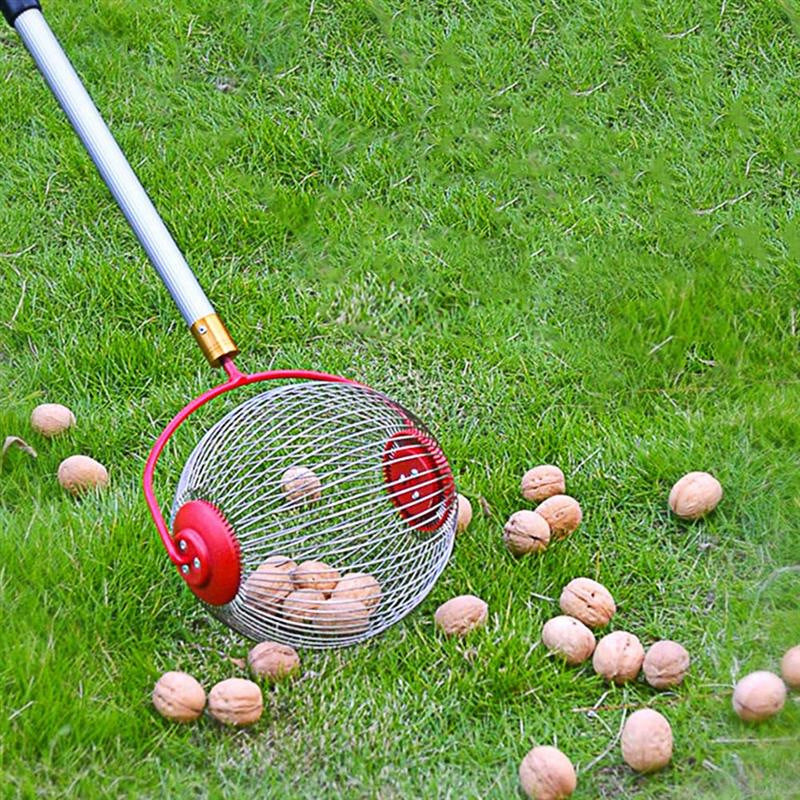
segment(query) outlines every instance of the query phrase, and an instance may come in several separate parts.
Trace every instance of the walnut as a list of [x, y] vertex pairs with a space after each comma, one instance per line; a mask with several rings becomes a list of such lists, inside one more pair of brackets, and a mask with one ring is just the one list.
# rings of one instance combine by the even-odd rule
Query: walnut
[[439, 606], [434, 616], [434, 622], [445, 634], [463, 636], [485, 624], [488, 617], [488, 605], [481, 599], [472, 595], [464, 595], [452, 598]]
[[550, 540], [550, 528], [545, 519], [539, 514], [533, 511], [521, 510], [512, 514], [504, 527], [504, 539], [506, 546], [511, 553], [518, 556], [534, 552], [539, 552], [545, 550]]
[[295, 588], [302, 589], [314, 589], [327, 594], [331, 592], [337, 585], [340, 579], [339, 571], [320, 561], [307, 561], [299, 564], [292, 572], [292, 578]]
[[289, 503], [294, 504], [316, 501], [321, 498], [321, 481], [314, 471], [306, 467], [294, 466], [287, 469], [282, 475], [280, 485], [283, 493]]
[[456, 532], [461, 533], [467, 529], [471, 521], [473, 513], [471, 502], [464, 495], [458, 494], [457, 499], [458, 507]]
[[616, 604], [610, 592], [601, 584], [593, 580], [581, 577], [570, 581], [562, 591], [559, 602], [562, 613], [575, 617], [590, 627], [596, 628], [606, 626], [616, 611]]
[[261, 716], [263, 709], [263, 700], [261, 690], [258, 685], [249, 680], [238, 678], [231, 678], [217, 683], [211, 690], [208, 697], [208, 711], [215, 719], [224, 724], [238, 726], [245, 726], [255, 723]]
[[265, 678], [273, 682], [279, 681], [291, 676], [300, 669], [300, 660], [296, 651], [290, 646], [274, 642], [264, 641], [252, 648], [248, 654], [247, 661], [252, 672], [259, 677]]
[[596, 673], [618, 685], [635, 679], [640, 671], [644, 656], [644, 650], [638, 638], [632, 634], [622, 631], [616, 631], [605, 636], [598, 642], [593, 655], [593, 666]]
[[246, 599], [270, 612], [277, 612], [279, 605], [295, 588], [290, 574], [297, 566], [295, 562], [284, 556], [276, 555], [270, 557], [248, 576], [243, 588]]
[[542, 632], [542, 641], [549, 650], [563, 656], [568, 664], [575, 665], [582, 663], [591, 656], [595, 648], [595, 638], [591, 630], [580, 621], [570, 616], [558, 616], [549, 620], [544, 626]]
[[577, 783], [576, 773], [570, 760], [557, 748], [549, 746], [538, 746], [530, 750], [524, 758], [519, 767], [520, 784], [526, 796], [532, 800], [558, 800], [569, 797], [575, 790]]
[[365, 631], [369, 625], [369, 611], [363, 602], [356, 600], [348, 600], [328, 599], [318, 605], [312, 614], [311, 621], [320, 631], [345, 635], [354, 635]]
[[541, 503], [534, 511], [539, 514], [547, 521], [553, 538], [559, 540], [564, 538], [576, 530], [582, 520], [582, 511], [580, 506], [574, 498], [564, 494], [558, 494], [550, 497]]
[[158, 712], [165, 718], [181, 723], [187, 723], [200, 717], [206, 704], [206, 695], [201, 685], [190, 675], [184, 672], [170, 671], [163, 674], [155, 684], [152, 694], [152, 702]]
[[554, 495], [565, 493], [565, 478], [561, 469], [552, 465], [541, 465], [528, 470], [524, 475], [521, 482], [521, 494], [527, 500], [539, 503]]
[[685, 475], [676, 482], [669, 495], [669, 505], [672, 511], [680, 518], [691, 520], [695, 520], [713, 511], [723, 496], [723, 489], [718, 480], [708, 473], [694, 471]]
[[785, 683], [776, 675], [767, 671], [756, 671], [743, 678], [736, 684], [732, 699], [734, 710], [740, 718], [746, 721], [760, 721], [775, 715], [783, 708], [787, 694]]
[[370, 613], [374, 611], [381, 599], [381, 589], [377, 580], [369, 574], [356, 572], [343, 575], [331, 594], [331, 599], [338, 600], [356, 600], [362, 602]]
[[671, 728], [666, 718], [661, 714], [651, 709], [640, 709], [632, 714], [625, 723], [621, 737], [621, 747], [623, 758], [628, 765], [636, 771], [646, 773], [655, 771], [667, 765], [672, 758], [673, 740]]
[[313, 612], [326, 600], [325, 594], [319, 591], [312, 589], [300, 589], [291, 592], [283, 601], [281, 610], [285, 619], [290, 622], [298, 624], [305, 624], [309, 622], [313, 616]]
[[76, 424], [76, 420], [72, 411], [63, 405], [52, 403], [38, 405], [31, 414], [31, 425], [35, 431], [48, 438], [58, 435]]
[[647, 681], [653, 688], [660, 689], [677, 686], [682, 682], [689, 668], [690, 662], [689, 654], [683, 646], [676, 642], [669, 640], [661, 640], [652, 645], [647, 652], [643, 662], [643, 670]]
[[94, 459], [84, 455], [73, 455], [63, 460], [59, 466], [57, 474], [58, 480], [62, 487], [75, 495], [94, 489], [105, 487], [108, 483], [109, 477], [106, 468]]
[[800, 645], [789, 649], [784, 655], [781, 661], [781, 671], [784, 682], [790, 687], [794, 689], [800, 689]]

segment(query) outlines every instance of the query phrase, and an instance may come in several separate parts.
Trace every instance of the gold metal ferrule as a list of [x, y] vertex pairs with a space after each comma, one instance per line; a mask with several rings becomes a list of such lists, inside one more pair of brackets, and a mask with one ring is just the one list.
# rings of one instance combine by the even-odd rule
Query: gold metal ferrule
[[239, 351], [224, 324], [216, 313], [196, 320], [189, 328], [208, 361], [214, 367], [219, 367], [221, 357], [226, 356], [236, 356]]

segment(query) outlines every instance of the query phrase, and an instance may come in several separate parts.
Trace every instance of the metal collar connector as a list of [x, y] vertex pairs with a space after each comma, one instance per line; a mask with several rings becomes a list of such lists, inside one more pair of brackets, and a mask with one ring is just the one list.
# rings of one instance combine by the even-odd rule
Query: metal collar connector
[[219, 367], [224, 356], [234, 357], [239, 351], [219, 316], [215, 313], [201, 318], [195, 321], [190, 328], [193, 335], [208, 361], [214, 367]]

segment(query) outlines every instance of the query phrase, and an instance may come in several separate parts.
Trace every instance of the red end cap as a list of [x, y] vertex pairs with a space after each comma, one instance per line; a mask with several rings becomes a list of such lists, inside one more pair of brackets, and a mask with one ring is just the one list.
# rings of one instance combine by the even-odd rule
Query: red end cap
[[449, 465], [442, 451], [433, 438], [413, 427], [409, 427], [393, 435], [387, 442], [384, 449], [383, 470], [391, 500], [397, 507], [401, 515], [413, 529], [428, 532], [436, 531], [444, 524], [455, 499], [455, 485]]
[[211, 605], [222, 605], [231, 601], [238, 591], [241, 575], [240, 548], [231, 528], [224, 516], [213, 504], [204, 500], [194, 500], [186, 503], [179, 509], [173, 524], [173, 539], [181, 560], [177, 565], [179, 573], [194, 594]]

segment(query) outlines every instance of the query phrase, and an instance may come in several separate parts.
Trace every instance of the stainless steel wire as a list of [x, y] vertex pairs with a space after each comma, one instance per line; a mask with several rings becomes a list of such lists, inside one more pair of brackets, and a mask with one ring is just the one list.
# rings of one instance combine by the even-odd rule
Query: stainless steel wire
[[[207, 606], [223, 623], [256, 640], [274, 640], [301, 647], [320, 648], [352, 644], [378, 634], [406, 615], [428, 594], [447, 562], [453, 546], [457, 512], [454, 491], [444, 491], [438, 469], [415, 470], [414, 489], [428, 491], [434, 507], [421, 510], [401, 492], [400, 480], [389, 480], [384, 469], [387, 443], [410, 428], [430, 437], [420, 420], [381, 394], [359, 385], [313, 381], [277, 386], [242, 403], [214, 424], [196, 445], [182, 472], [173, 502], [172, 521], [183, 503], [200, 498], [214, 504], [227, 519], [241, 548], [242, 578], [237, 596], [224, 606]], [[305, 497], [291, 497], [283, 483], [290, 468], [310, 469], [314, 476], [295, 485]], [[305, 563], [320, 562], [343, 576], [360, 573], [356, 603], [351, 596], [352, 581], [339, 582], [322, 567]], [[444, 520], [434, 532], [422, 530], [431, 519]], [[315, 589], [285, 598], [301, 587], [322, 587], [321, 594]], [[280, 556], [287, 563], [274, 567], [261, 565]], [[414, 457], [399, 455], [393, 460], [399, 465]]]

